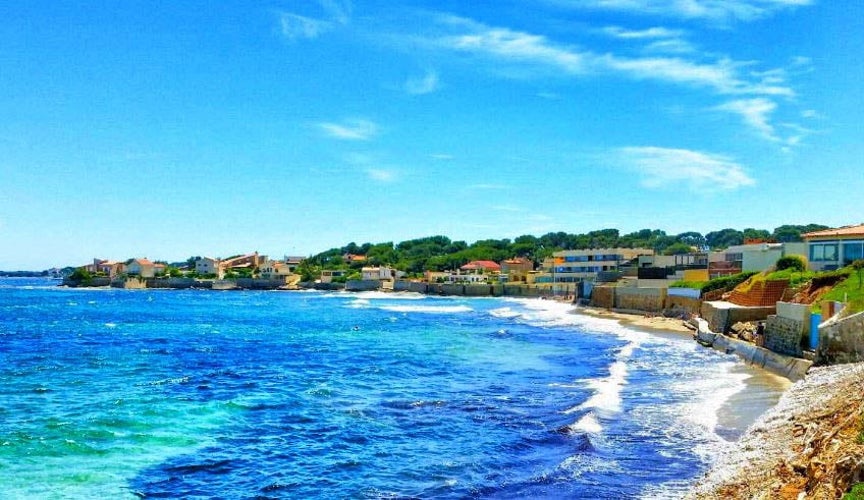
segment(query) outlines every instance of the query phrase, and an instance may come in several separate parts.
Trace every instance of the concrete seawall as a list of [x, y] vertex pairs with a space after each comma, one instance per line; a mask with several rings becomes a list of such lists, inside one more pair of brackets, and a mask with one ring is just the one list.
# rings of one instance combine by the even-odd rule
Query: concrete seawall
[[727, 354], [734, 354], [746, 362], [786, 378], [794, 382], [803, 379], [814, 362], [808, 360], [779, 354], [762, 347], [740, 340], [731, 338], [722, 334], [714, 333], [709, 330], [700, 328], [695, 335], [697, 341]]

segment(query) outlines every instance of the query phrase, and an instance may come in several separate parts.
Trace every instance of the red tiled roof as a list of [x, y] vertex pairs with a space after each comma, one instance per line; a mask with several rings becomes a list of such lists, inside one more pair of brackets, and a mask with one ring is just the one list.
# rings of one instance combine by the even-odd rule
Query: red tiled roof
[[803, 238], [829, 238], [834, 237], [849, 236], [853, 237], [858, 236], [864, 236], [864, 224], [860, 224], [856, 225], [852, 225], [840, 227], [840, 228], [824, 230], [801, 234]]
[[459, 269], [466, 270], [482, 269], [493, 270], [500, 270], [500, 266], [496, 263], [492, 261], [485, 260], [471, 261]]

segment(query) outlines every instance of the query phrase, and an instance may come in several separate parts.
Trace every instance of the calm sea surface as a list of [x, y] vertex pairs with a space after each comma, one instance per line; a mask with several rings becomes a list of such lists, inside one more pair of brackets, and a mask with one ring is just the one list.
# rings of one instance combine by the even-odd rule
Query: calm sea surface
[[568, 313], [570, 306], [543, 300], [434, 298], [415, 295], [287, 292], [138, 291], [61, 288], [46, 280], [0, 279], [0, 495], [4, 498], [383, 498], [659, 498], [680, 496], [739, 431], [718, 425], [718, 412], [728, 398], [746, 386], [747, 371], [733, 358], [700, 347], [683, 336], [654, 335], [623, 327], [612, 321]]

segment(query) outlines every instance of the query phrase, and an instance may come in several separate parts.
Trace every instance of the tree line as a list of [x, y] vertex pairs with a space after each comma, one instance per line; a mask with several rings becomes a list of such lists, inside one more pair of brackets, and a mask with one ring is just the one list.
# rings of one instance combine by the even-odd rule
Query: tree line
[[[551, 232], [542, 236], [524, 235], [511, 239], [485, 239], [469, 244], [464, 241], [453, 241], [448, 237], [439, 235], [409, 240], [398, 243], [389, 242], [357, 244], [353, 242], [339, 248], [333, 248], [313, 256], [305, 261], [300, 270], [304, 275], [313, 276], [319, 269], [352, 269], [357, 271], [364, 266], [391, 266], [417, 276], [425, 271], [442, 271], [455, 269], [473, 260], [491, 260], [496, 262], [515, 257], [524, 257], [538, 263], [556, 251], [601, 248], [647, 248], [668, 255], [691, 252], [694, 248], [700, 251], [718, 250], [743, 243], [746, 238], [790, 242], [802, 241], [802, 233], [828, 229], [826, 225], [808, 224], [804, 225], [782, 225], [770, 231], [764, 229], [746, 228], [742, 230], [727, 228], [705, 234], [693, 231], [672, 235], [658, 229], [644, 229], [623, 235], [616, 229], [603, 229], [581, 234]], [[348, 254], [364, 256], [362, 261], [344, 260]]]

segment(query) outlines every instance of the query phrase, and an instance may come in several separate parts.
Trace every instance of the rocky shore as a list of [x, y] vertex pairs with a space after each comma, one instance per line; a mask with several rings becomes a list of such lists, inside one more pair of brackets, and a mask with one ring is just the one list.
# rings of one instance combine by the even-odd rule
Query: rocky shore
[[840, 499], [855, 483], [864, 482], [864, 443], [861, 436], [864, 428], [864, 363], [826, 367], [813, 368], [806, 378], [792, 385], [775, 407], [760, 417], [697, 485], [686, 498], [694, 499]]

